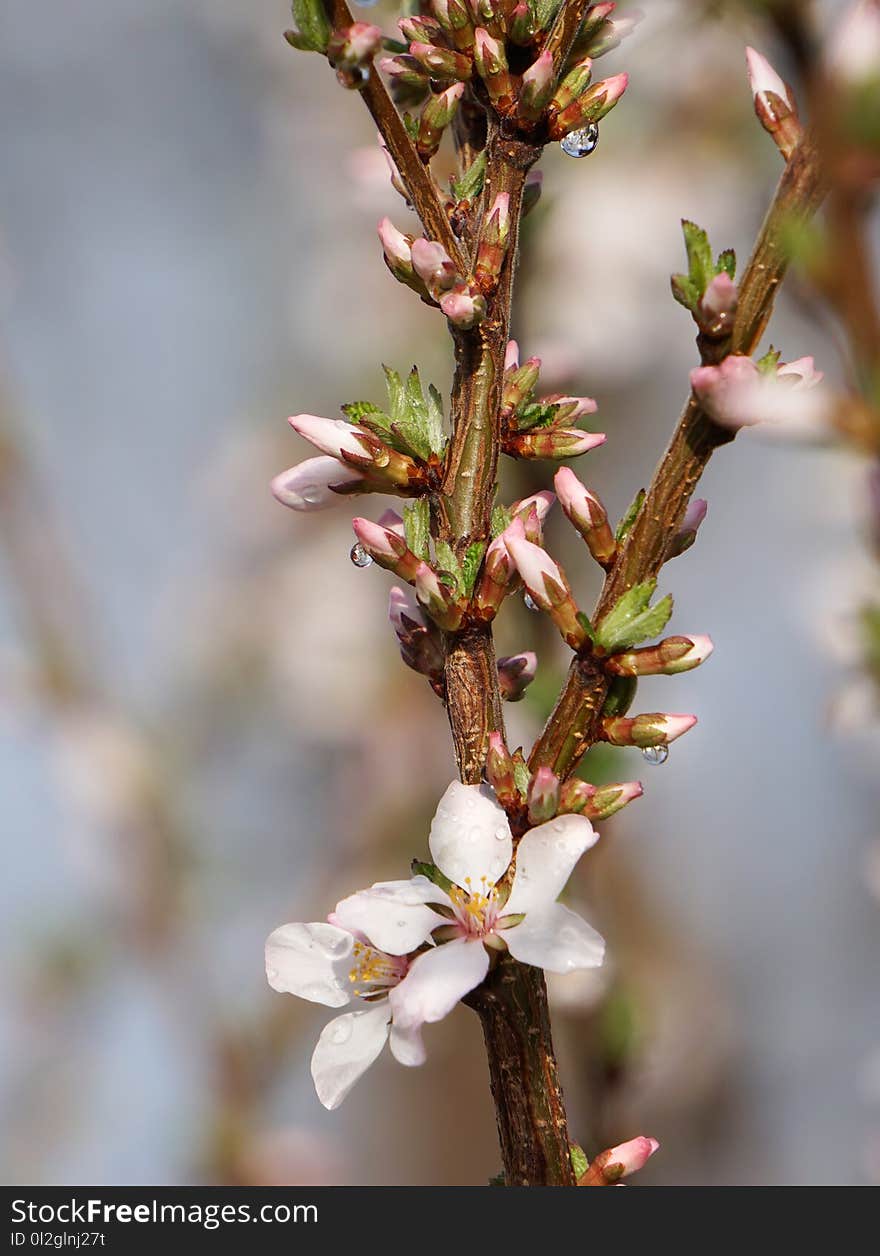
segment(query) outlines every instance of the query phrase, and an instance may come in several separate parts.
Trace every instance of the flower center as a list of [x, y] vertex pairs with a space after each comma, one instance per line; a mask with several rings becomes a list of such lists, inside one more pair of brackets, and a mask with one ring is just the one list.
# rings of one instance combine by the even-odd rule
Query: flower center
[[399, 983], [405, 975], [408, 967], [407, 956], [392, 956], [375, 949], [364, 943], [356, 940], [353, 950], [353, 965], [348, 974], [355, 995], [367, 999], [385, 994], [387, 990]]
[[467, 935], [481, 937], [493, 931], [498, 915], [498, 893], [496, 887], [484, 875], [479, 889], [473, 888], [470, 877], [465, 879], [465, 887], [454, 886], [448, 891], [457, 919]]

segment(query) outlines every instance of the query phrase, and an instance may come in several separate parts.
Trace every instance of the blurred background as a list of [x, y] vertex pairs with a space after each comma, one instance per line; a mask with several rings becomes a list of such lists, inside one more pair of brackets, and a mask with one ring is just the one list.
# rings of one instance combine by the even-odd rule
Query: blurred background
[[[0, 814], [5, 854], [0, 886], [0, 1175], [9, 1184], [481, 1184], [500, 1168], [478, 1019], [463, 1007], [427, 1034], [427, 1066], [405, 1071], [386, 1054], [336, 1113], [316, 1101], [307, 1065], [326, 1010], [273, 993], [264, 982], [263, 939], [282, 921], [321, 919], [342, 894], [403, 869], [424, 850], [429, 818], [454, 769], [444, 711], [423, 680], [402, 666], [385, 612], [390, 577], [349, 563], [351, 507], [296, 517], [270, 498], [268, 479], [308, 453], [284, 421], [292, 411], [334, 415], [343, 401], [382, 398], [381, 363], [420, 370], [446, 392], [451, 363], [440, 321], [386, 274], [374, 229], [382, 214], [415, 229], [389, 182], [367, 113], [318, 58], [287, 48], [285, 0], [82, 0], [0, 3]], [[594, 751], [584, 772], [592, 780], [643, 779], [646, 795], [603, 827], [602, 842], [579, 869], [572, 894], [610, 941], [610, 962], [599, 978], [553, 980], [554, 1023], [573, 1136], [594, 1151], [643, 1132], [663, 1145], [640, 1180], [662, 1184], [848, 1184], [880, 1181], [880, 852], [876, 689], [860, 658], [859, 625], [878, 588], [878, 509], [864, 440], [772, 444], [749, 431], [714, 458], [700, 490], [710, 507], [696, 547], [665, 570], [661, 588], [676, 595], [673, 632], [711, 632], [717, 652], [703, 670], [642, 682], [639, 708], [697, 712], [701, 724], [656, 768], [634, 751]], [[831, 38], [845, 4], [654, 1], [635, 35], [601, 66], [630, 71], [632, 87], [588, 160], [546, 152], [544, 197], [526, 232], [515, 329], [524, 353], [544, 356], [546, 388], [594, 395], [608, 442], [578, 469], [617, 515], [647, 481], [678, 415], [695, 358], [691, 320], [669, 295], [669, 274], [683, 265], [682, 215], [746, 258], [782, 164], [753, 115], [742, 50], [752, 42], [809, 95], [805, 22]], [[782, 294], [771, 335], [786, 360], [810, 353], [840, 389], [853, 389], [853, 317], [802, 269]], [[501, 652], [537, 648], [541, 671], [525, 702], [509, 709], [512, 746], [534, 739], [567, 663], [551, 628], [516, 601], [500, 620]], [[599, 589], [561, 516], [547, 531], [585, 606]], [[506, 501], [549, 482], [551, 466], [507, 467]], [[876, 250], [877, 222], [863, 196], [859, 229]]]

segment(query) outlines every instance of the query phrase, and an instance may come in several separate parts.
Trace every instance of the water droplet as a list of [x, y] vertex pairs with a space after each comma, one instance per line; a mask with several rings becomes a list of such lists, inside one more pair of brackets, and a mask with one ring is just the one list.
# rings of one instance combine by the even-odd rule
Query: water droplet
[[659, 766], [667, 761], [669, 754], [669, 748], [665, 745], [655, 745], [657, 746], [645, 747], [642, 751], [643, 757], [646, 763], [652, 766]]
[[540, 609], [528, 592], [525, 592], [523, 600], [526, 609], [537, 613]]
[[352, 548], [350, 552], [350, 558], [352, 563], [357, 567], [363, 569], [369, 567], [373, 562], [372, 558], [363, 547], [359, 541]]
[[599, 137], [599, 129], [597, 123], [592, 123], [585, 127], [571, 131], [562, 139], [561, 144], [562, 151], [572, 158], [582, 158], [591, 154], [597, 146]]
[[395, 922], [398, 928], [407, 928], [407, 921], [404, 919], [399, 919]]
[[495, 839], [500, 842], [507, 840], [509, 836], [509, 828], [505, 825], [499, 825], [495, 832]]
[[352, 1026], [350, 1017], [343, 1017], [333, 1023], [330, 1029], [330, 1041], [336, 1045], [340, 1045], [346, 1042], [351, 1037], [352, 1031]]

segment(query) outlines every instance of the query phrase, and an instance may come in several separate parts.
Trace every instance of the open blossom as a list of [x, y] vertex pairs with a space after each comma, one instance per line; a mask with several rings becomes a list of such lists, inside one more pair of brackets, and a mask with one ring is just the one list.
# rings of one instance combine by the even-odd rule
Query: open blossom
[[370, 945], [364, 936], [331, 922], [291, 923], [276, 929], [267, 940], [265, 952], [267, 980], [273, 989], [336, 1009], [354, 1001], [359, 1007], [331, 1020], [321, 1033], [310, 1063], [318, 1098], [327, 1109], [336, 1109], [389, 1040], [392, 1053], [399, 1062], [410, 1067], [425, 1062], [424, 1048], [418, 1033], [395, 1026], [389, 997], [390, 991], [405, 982], [411, 965], [406, 955], [389, 955]]
[[506, 878], [514, 856], [512, 836], [505, 813], [489, 788], [452, 783], [446, 790], [431, 825], [429, 847], [444, 888], [421, 875], [407, 882], [383, 883], [339, 903], [333, 919], [350, 930], [364, 933], [389, 954], [410, 953], [432, 938], [439, 944], [413, 958], [404, 981], [390, 989], [389, 998], [395, 1026], [412, 1041], [422, 1024], [439, 1021], [487, 975], [490, 949], [506, 949], [519, 961], [561, 973], [596, 967], [604, 960], [604, 941], [585, 921], [556, 901], [580, 856], [595, 843], [598, 837], [584, 816], [565, 815], [528, 831], [518, 843], [509, 897]]
[[690, 378], [695, 394], [716, 422], [736, 429], [761, 423], [781, 425], [797, 430], [808, 430], [821, 426], [827, 410], [827, 398], [820, 392], [814, 392], [824, 375], [816, 370], [811, 356], [780, 365], [774, 373], [763, 373], [751, 359], [742, 355], [730, 355], [717, 366], [703, 366], [692, 371]]
[[364, 476], [357, 470], [329, 456], [322, 456], [303, 461], [274, 477], [270, 486], [273, 494], [279, 502], [295, 510], [306, 512], [328, 508], [339, 500], [339, 490], [364, 480]]

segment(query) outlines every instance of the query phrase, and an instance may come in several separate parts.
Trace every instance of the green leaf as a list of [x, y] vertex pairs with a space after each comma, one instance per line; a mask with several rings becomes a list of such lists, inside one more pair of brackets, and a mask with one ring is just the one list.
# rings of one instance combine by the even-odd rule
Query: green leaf
[[402, 121], [410, 139], [415, 142], [418, 138], [420, 126], [418, 118], [409, 112], [402, 113]]
[[578, 622], [586, 634], [589, 640], [594, 643], [596, 642], [596, 636], [595, 631], [589, 618], [585, 612], [579, 611], [576, 616]]
[[602, 711], [603, 716], [612, 717], [624, 716], [629, 709], [635, 697], [638, 681], [636, 677], [614, 677], [609, 686], [608, 693]]
[[509, 526], [512, 521], [512, 516], [508, 510], [501, 504], [496, 504], [492, 511], [490, 527], [492, 539], [494, 539]]
[[736, 271], [736, 255], [734, 249], [724, 249], [718, 256], [715, 267], [716, 275], [725, 271], [733, 281], [735, 277]]
[[775, 375], [782, 352], [772, 347], [756, 364], [758, 369], [761, 374], [771, 376]]
[[615, 538], [618, 544], [622, 543], [630, 531], [642, 507], [646, 495], [644, 489], [640, 489], [627, 511], [619, 523], [615, 534]]
[[514, 780], [518, 791], [523, 798], [527, 797], [531, 776], [527, 763], [520, 757], [514, 758], [513, 767]]
[[457, 200], [473, 200], [477, 198], [482, 190], [485, 176], [487, 161], [487, 155], [485, 150], [478, 155], [460, 178], [452, 180], [451, 186], [452, 192]]
[[344, 404], [341, 408], [342, 412], [349, 421], [354, 424], [360, 424], [367, 419], [379, 424], [383, 422], [386, 427], [390, 427], [390, 419], [379, 408], [369, 401], [358, 401]]
[[421, 875], [443, 890], [447, 893], [453, 888], [453, 882], [442, 873], [434, 864], [413, 859], [411, 863], [411, 870], [414, 876]]
[[702, 296], [708, 284], [715, 275], [712, 253], [707, 233], [696, 224], [687, 220], [682, 220], [682, 224], [689, 268], [689, 279]]
[[330, 26], [323, 0], [292, 0], [292, 13], [298, 29], [299, 47], [322, 53], [326, 52], [330, 34]]
[[589, 1160], [581, 1147], [576, 1144], [572, 1144], [570, 1151], [572, 1167], [576, 1178], [578, 1179], [586, 1173], [589, 1167]]
[[528, 0], [529, 7], [537, 26], [541, 30], [546, 30], [552, 21], [561, 6], [562, 0]]
[[671, 616], [673, 605], [672, 596], [668, 595], [652, 607], [649, 602], [656, 589], [656, 580], [652, 580], [637, 585], [626, 592], [596, 626], [596, 638], [599, 645], [608, 653], [615, 653], [657, 636], [663, 629]]
[[464, 590], [464, 584], [462, 567], [453, 549], [446, 541], [436, 540], [434, 544], [436, 559], [436, 564], [439, 572], [447, 573], [453, 580], [456, 594], [461, 594]]
[[671, 276], [671, 288], [675, 300], [694, 314], [702, 294], [698, 291], [696, 286], [687, 275], [680, 273]]
[[427, 498], [419, 498], [404, 507], [403, 513], [405, 538], [409, 548], [416, 556], [424, 561], [428, 561], [430, 554], [429, 546], [430, 528], [430, 507]]
[[485, 542], [477, 541], [469, 545], [465, 553], [461, 566], [461, 571], [463, 591], [468, 597], [472, 594], [478, 573], [482, 563], [486, 548]]
[[433, 453], [441, 455], [444, 450], [446, 442], [444, 424], [443, 401], [440, 393], [433, 384], [429, 384], [427, 392], [427, 428], [429, 445]]

